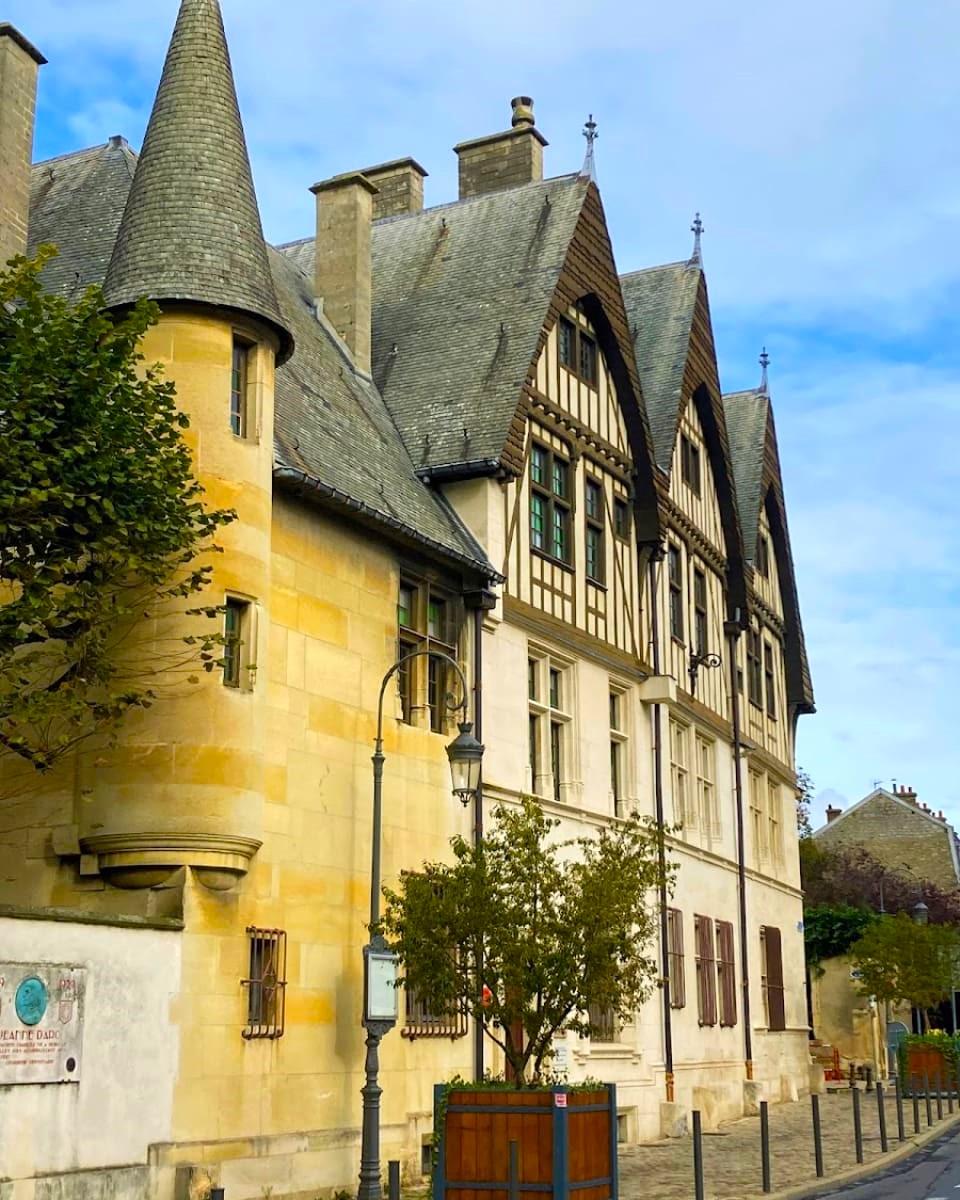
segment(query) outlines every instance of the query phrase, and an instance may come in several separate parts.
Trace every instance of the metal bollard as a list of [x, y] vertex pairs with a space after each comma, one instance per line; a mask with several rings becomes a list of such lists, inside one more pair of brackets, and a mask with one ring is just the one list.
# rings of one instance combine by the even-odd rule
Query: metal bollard
[[863, 1155], [863, 1145], [861, 1111], [860, 1102], [860, 1090], [855, 1088], [852, 1094], [855, 1146], [857, 1163], [862, 1164], [864, 1160]]
[[881, 1151], [885, 1154], [888, 1150], [888, 1145], [883, 1084], [878, 1080], [876, 1084], [876, 1089], [878, 1109], [879, 1131], [880, 1135]]
[[898, 1140], [902, 1143], [905, 1139], [905, 1134], [902, 1090], [899, 1075], [894, 1077], [896, 1112], [897, 1118]]
[[919, 1097], [916, 1077], [911, 1077], [911, 1091], [913, 1114], [913, 1118], [914, 1134], [919, 1134], [920, 1129]]
[[929, 1127], [933, 1124], [932, 1111], [932, 1100], [930, 1092], [929, 1077], [926, 1071], [923, 1078], [925, 1099], [926, 1116], [927, 1126]]
[[694, 1180], [695, 1188], [695, 1200], [704, 1200], [703, 1156], [702, 1145], [701, 1113], [697, 1110], [692, 1110], [693, 1135]]
[[388, 1200], [400, 1200], [401, 1190], [401, 1185], [400, 1164], [399, 1160], [388, 1160]]
[[873, 1070], [872, 1066], [868, 1065], [865, 1068], [865, 1079], [866, 1083], [865, 1088], [865, 1092], [871, 1092], [873, 1089]]
[[851, 1061], [849, 1072], [849, 1085], [852, 1090], [855, 1086], [855, 1066]]
[[824, 1173], [822, 1147], [822, 1140], [819, 1095], [811, 1092], [811, 1098], [813, 1129], [814, 1151], [817, 1178], [822, 1178]]
[[510, 1140], [509, 1146], [508, 1189], [508, 1200], [519, 1200], [520, 1194], [519, 1165], [519, 1142], [515, 1140]]
[[211, 1187], [208, 1194], [210, 1200], [224, 1200], [225, 1190], [223, 1187]]
[[769, 1193], [771, 1189], [769, 1118], [768, 1109], [768, 1101], [762, 1100], [759, 1105], [760, 1113], [761, 1147], [762, 1187], [763, 1193]]
[[952, 1114], [954, 1110], [954, 1097], [953, 1093], [954, 1079], [952, 1074], [948, 1070], [947, 1081], [947, 1097], [948, 1113]]
[[937, 1116], [938, 1121], [943, 1119], [943, 1108], [941, 1084], [941, 1078], [938, 1073], [936, 1083], [936, 1094]]

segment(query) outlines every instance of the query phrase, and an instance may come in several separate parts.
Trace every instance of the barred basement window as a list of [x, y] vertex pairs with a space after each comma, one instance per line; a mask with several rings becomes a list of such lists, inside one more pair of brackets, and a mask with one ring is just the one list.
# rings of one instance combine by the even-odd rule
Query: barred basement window
[[247, 1001], [247, 1025], [242, 1034], [245, 1039], [282, 1037], [284, 1031], [287, 945], [286, 931], [249, 926], [246, 931], [250, 939], [249, 977], [240, 982], [248, 988]]
[[462, 1011], [439, 1015], [433, 1013], [426, 1002], [410, 986], [405, 987], [405, 1019], [401, 1035], [411, 1040], [422, 1037], [447, 1038], [454, 1040], [467, 1035], [467, 1017]]
[[609, 1006], [590, 1005], [588, 1012], [588, 1017], [591, 1028], [591, 1041], [599, 1043], [617, 1043], [620, 1039], [620, 1026], [614, 1009]]

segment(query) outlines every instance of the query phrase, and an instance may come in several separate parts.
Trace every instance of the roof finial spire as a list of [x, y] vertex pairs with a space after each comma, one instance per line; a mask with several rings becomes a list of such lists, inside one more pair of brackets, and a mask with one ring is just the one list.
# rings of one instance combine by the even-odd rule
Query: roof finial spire
[[702, 262], [701, 251], [701, 236], [704, 230], [703, 223], [698, 210], [690, 228], [694, 235], [694, 244], [693, 251], [690, 262], [699, 264]]
[[590, 113], [582, 131], [587, 143], [587, 148], [583, 166], [579, 174], [596, 182], [594, 144], [598, 136], [596, 123], [593, 119], [592, 113]]
[[770, 358], [764, 345], [759, 360], [762, 370], [759, 392], [764, 395], [768, 395], [768, 369]]

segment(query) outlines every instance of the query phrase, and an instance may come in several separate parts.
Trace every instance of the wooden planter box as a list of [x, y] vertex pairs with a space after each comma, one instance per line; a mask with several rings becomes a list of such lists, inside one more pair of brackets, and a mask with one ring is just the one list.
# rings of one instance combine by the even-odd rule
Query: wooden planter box
[[932, 1088], [939, 1081], [945, 1084], [951, 1073], [951, 1068], [943, 1052], [935, 1047], [925, 1046], [907, 1046], [907, 1068], [906, 1073], [908, 1083], [915, 1080], [918, 1084], [922, 1084], [925, 1076]]
[[434, 1122], [436, 1149], [432, 1200], [508, 1200], [509, 1142], [518, 1142], [520, 1200], [550, 1200], [618, 1200], [616, 1086], [605, 1085], [589, 1091], [573, 1091], [562, 1085], [551, 1089], [450, 1091], [444, 1104], [444, 1087], [435, 1087]]

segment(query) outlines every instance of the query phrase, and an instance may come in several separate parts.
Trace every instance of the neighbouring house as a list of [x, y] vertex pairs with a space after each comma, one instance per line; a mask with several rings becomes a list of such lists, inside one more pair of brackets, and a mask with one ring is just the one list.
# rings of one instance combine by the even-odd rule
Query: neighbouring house
[[936, 812], [921, 802], [912, 788], [894, 784], [892, 791], [878, 787], [858, 802], [843, 810], [832, 806], [826, 809], [827, 822], [813, 833], [816, 844], [826, 848], [863, 849], [893, 873], [917, 880], [921, 889], [924, 882], [932, 883], [944, 891], [953, 893], [960, 885], [960, 860], [956, 833], [941, 811]]
[[[383, 872], [393, 880], [474, 828], [474, 814], [452, 799], [445, 748], [456, 728], [446, 699], [457, 683], [438, 651], [464, 664], [485, 754], [479, 814], [533, 795], [573, 834], [599, 830], [634, 811], [666, 821], [678, 883], [662, 914], [662, 986], [626, 1026], [596, 1012], [594, 1039], [562, 1038], [557, 1059], [571, 1077], [616, 1081], [622, 1139], [655, 1138], [682, 1108], [699, 1107], [711, 1121], [741, 1114], [757, 1097], [794, 1098], [808, 1083], [802, 911], [794, 808], [796, 720], [813, 708], [766, 365], [758, 389], [723, 395], [698, 236], [690, 259], [619, 276], [593, 166], [545, 178], [543, 138], [527, 97], [514, 100], [509, 129], [458, 144], [459, 197], [425, 209], [422, 166], [409, 156], [316, 183], [312, 235], [278, 248], [265, 244], [217, 0], [183, 0], [140, 154], [121, 138], [30, 166], [39, 52], [13, 27], [0, 24], [0, 260], [51, 241], [60, 248], [43, 281], [62, 295], [98, 283], [114, 309], [149, 295], [162, 309], [143, 354], [161, 364], [188, 416], [197, 474], [213, 503], [236, 507], [209, 593], [224, 610], [225, 666], [126, 722], [117, 746], [87, 746], [49, 776], [30, 780], [0, 759], [0, 778], [12, 797], [0, 813], [0, 1034], [25, 1028], [4, 988], [37, 977], [50, 992], [51, 1051], [39, 1065], [0, 1047], [0, 1166], [11, 1200], [33, 1195], [34, 1182], [122, 1199], [223, 1186], [231, 1198], [327, 1195], [357, 1175], [364, 1050], [360, 1021], [371, 849], [371, 753], [381, 681], [398, 657], [418, 651], [386, 691]], [[416, 1177], [429, 1162], [433, 1083], [503, 1064], [488, 1047], [480, 1064], [468, 1021], [439, 1019], [409, 994], [381, 1051], [383, 1151]]]

